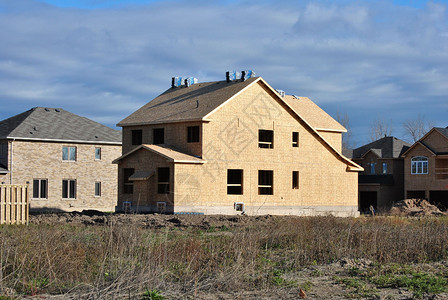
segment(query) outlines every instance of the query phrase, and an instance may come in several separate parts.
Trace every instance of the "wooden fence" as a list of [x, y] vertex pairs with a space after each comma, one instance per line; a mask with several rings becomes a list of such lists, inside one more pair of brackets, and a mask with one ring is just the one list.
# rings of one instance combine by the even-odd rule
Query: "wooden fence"
[[0, 224], [28, 224], [29, 216], [29, 203], [28, 186], [14, 185], [0, 185]]

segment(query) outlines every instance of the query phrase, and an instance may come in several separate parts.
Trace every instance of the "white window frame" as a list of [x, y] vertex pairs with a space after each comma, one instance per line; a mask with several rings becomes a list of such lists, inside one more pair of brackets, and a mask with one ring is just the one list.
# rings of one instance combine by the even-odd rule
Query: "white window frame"
[[411, 162], [411, 174], [417, 174], [415, 175], [424, 174], [428, 174], [428, 158], [424, 156], [415, 156], [417, 157], [412, 157]]
[[101, 147], [95, 147], [95, 160], [99, 160], [97, 161], [101, 160], [102, 154], [102, 152], [101, 154], [102, 150]]
[[[62, 182], [62, 199], [72, 200], [76, 199], [77, 195], [77, 181], [74, 179], [63, 179]], [[67, 181], [67, 192], [66, 190], [67, 197], [64, 197], [64, 181]], [[74, 182], [73, 191], [72, 190], [71, 186], [71, 182]], [[71, 193], [72, 191], [74, 197], [70, 197]]]
[[[75, 146], [63, 146], [62, 149], [62, 161], [67, 162], [72, 162], [76, 161], [77, 157], [77, 147]], [[67, 153], [65, 157], [64, 152], [65, 148], [67, 152], [65, 153]], [[73, 154], [74, 158], [72, 160], [72, 156]]]

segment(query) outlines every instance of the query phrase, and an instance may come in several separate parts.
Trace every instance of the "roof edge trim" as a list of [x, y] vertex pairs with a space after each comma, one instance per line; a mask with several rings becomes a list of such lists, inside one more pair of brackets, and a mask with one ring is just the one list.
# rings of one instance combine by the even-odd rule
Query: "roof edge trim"
[[91, 144], [103, 144], [118, 145], [122, 145], [122, 142], [116, 142], [98, 141], [94, 141], [76, 140], [72, 140], [52, 139], [33, 138], [13, 137], [9, 136], [5, 138], [7, 139], [28, 141], [35, 141], [54, 142], [74, 143]]

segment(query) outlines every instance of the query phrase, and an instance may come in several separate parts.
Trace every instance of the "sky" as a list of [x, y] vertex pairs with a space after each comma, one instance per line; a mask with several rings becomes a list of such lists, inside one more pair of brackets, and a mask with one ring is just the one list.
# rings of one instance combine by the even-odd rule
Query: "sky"
[[288, 94], [308, 97], [334, 117], [339, 114], [348, 116], [352, 147], [361, 146], [369, 141], [369, 130], [377, 120], [391, 125], [393, 136], [406, 139], [402, 124], [406, 121], [422, 117], [436, 127], [448, 127], [448, 1], [396, 0], [281, 1], [269, 0], [250, 1], [176, 0], [166, 1], [150, 0], [0, 0], [0, 121], [37, 106], [62, 108], [117, 129], [115, 124], [169, 88], [172, 76], [195, 77], [201, 82], [224, 80], [226, 71], [252, 70], [267, 81], [273, 88], [283, 90]]

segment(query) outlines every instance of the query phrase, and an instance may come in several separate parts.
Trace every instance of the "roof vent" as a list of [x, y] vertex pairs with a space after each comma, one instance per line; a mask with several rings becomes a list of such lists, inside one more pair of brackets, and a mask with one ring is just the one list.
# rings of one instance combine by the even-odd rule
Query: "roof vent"
[[227, 72], [226, 73], [226, 81], [228, 82], [233, 81], [239, 79], [240, 75], [239, 72], [233, 71], [229, 71]]
[[179, 87], [182, 85], [182, 77], [172, 77], [172, 88]]
[[296, 95], [292, 95], [294, 98], [300, 100], [300, 97]]
[[226, 81], [228, 82], [237, 80], [241, 79], [243, 81], [250, 78], [255, 77], [255, 72], [254, 72], [251, 70], [245, 70], [240, 72], [234, 71], [227, 71], [226, 74]]
[[241, 72], [241, 80], [244, 81], [247, 79], [255, 77], [255, 72], [254, 72], [251, 70], [245, 70]]
[[60, 112], [60, 110], [59, 109], [55, 109], [55, 112]]
[[285, 97], [285, 91], [281, 90], [276, 90], [277, 92], [282, 98]]
[[50, 111], [49, 108], [45, 108], [44, 110], [48, 112]]
[[188, 87], [194, 84], [198, 83], [198, 79], [193, 77], [189, 77], [185, 79], [184, 82], [186, 87]]

